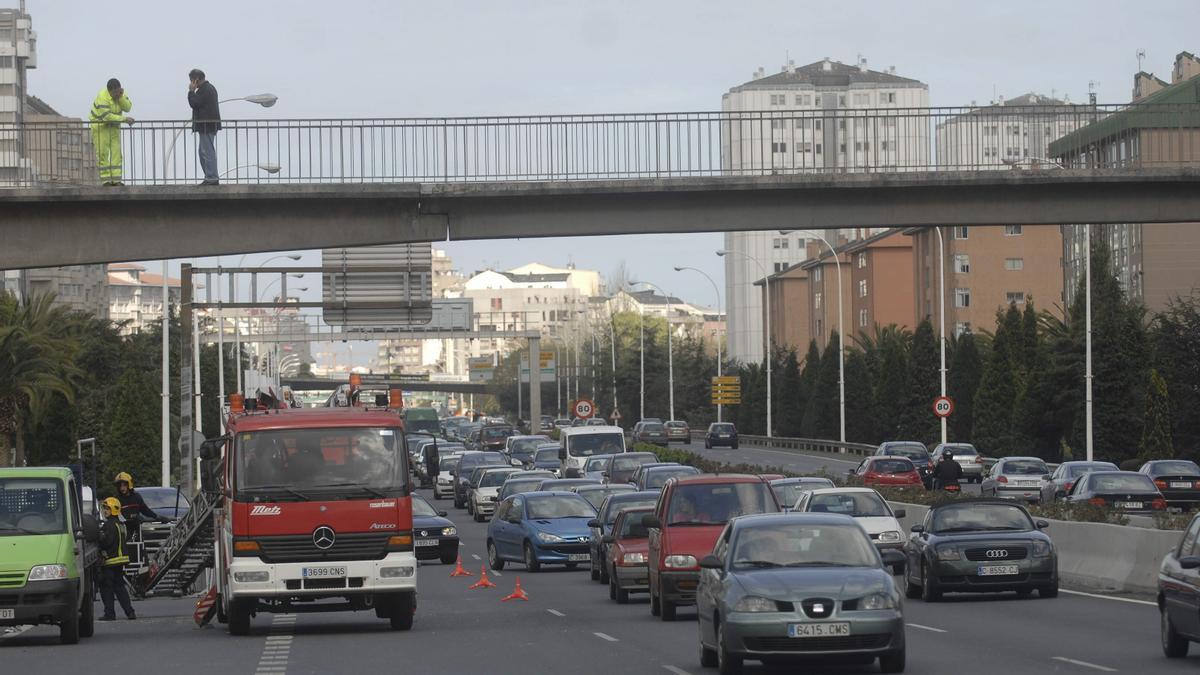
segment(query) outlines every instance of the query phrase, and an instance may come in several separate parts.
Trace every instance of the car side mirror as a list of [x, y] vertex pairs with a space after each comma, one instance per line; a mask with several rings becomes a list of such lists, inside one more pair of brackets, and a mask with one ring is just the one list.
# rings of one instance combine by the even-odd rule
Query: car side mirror
[[1049, 527], [1050, 523], [1045, 520], [1038, 520], [1034, 523], [1037, 529], [1044, 529]]
[[446, 517], [447, 515], [447, 511], [442, 510], [444, 511], [438, 511], [437, 514], [440, 517]]
[[856, 469], [849, 469], [847, 472], [847, 476], [854, 476], [856, 473]]
[[926, 532], [924, 526], [920, 524], [916, 524], [910, 527], [910, 532], [917, 534], [922, 534], [920, 533]]
[[1179, 559], [1179, 564], [1182, 569], [1195, 569], [1200, 568], [1200, 556], [1186, 556]]
[[644, 515], [642, 518], [642, 525], [650, 529], [661, 529], [662, 525], [661, 521], [657, 516], [651, 515]]
[[902, 519], [906, 517], [907, 514], [906, 509], [898, 509], [894, 511], [894, 517], [898, 519]]
[[882, 552], [881, 554], [883, 563], [888, 566], [895, 566], [903, 564], [906, 562], [906, 557], [902, 552], [894, 549], [890, 549]]
[[198, 447], [198, 456], [204, 460], [212, 460], [219, 459], [221, 455], [221, 451], [225, 444], [229, 439], [229, 435], [225, 435], [215, 438], [206, 440]]
[[567, 458], [567, 453], [565, 447], [560, 447], [558, 450], [558, 456], [561, 461], [565, 461]]
[[724, 563], [717, 556], [709, 554], [705, 556], [700, 560], [699, 565], [702, 569], [722, 570], [724, 567]]
[[598, 519], [593, 519], [588, 521], [587, 526], [591, 528], [599, 529], [602, 525]]
[[615, 537], [612, 535], [606, 535], [601, 538], [602, 543], [607, 544], [613, 544], [615, 541]]
[[88, 543], [98, 543], [100, 539], [99, 525], [95, 516], [90, 514], [83, 514], [81, 522], [81, 530], [82, 538]]
[[1047, 481], [1053, 480], [1051, 474], [1048, 473], [1043, 475], [1042, 480]]

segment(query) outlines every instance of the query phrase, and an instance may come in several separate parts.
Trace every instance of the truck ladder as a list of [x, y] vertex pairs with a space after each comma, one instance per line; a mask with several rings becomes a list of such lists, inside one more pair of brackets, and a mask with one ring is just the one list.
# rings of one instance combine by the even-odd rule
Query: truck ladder
[[170, 535], [148, 561], [148, 569], [141, 579], [139, 590], [147, 596], [183, 596], [205, 568], [212, 567], [214, 562], [214, 512], [215, 500], [202, 490], [194, 496], [190, 509], [184, 517], [178, 521]]

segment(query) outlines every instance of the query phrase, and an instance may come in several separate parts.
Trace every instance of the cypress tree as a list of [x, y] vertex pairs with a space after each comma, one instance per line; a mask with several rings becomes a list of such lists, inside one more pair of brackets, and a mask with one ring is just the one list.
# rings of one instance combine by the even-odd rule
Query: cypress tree
[[[161, 466], [160, 451], [160, 423], [158, 406], [146, 404], [158, 398], [160, 391], [147, 372], [129, 367], [120, 376], [110, 410], [111, 414], [108, 424], [101, 439], [101, 447], [105, 460], [102, 475], [109, 477], [121, 471], [127, 471], [133, 475], [135, 483], [154, 484], [160, 473]], [[110, 482], [102, 480], [102, 485]]]
[[794, 350], [790, 350], [782, 360], [782, 369], [776, 380], [779, 385], [778, 391], [773, 394], [776, 402], [774, 423], [777, 435], [795, 437], [800, 435], [802, 416], [802, 411], [798, 409], [798, 404], [801, 400], [801, 373], [798, 359]]
[[1139, 445], [1139, 458], [1144, 461], [1159, 459], [1170, 459], [1175, 457], [1171, 433], [1169, 398], [1166, 383], [1155, 369], [1151, 369], [1143, 416], [1144, 424]]
[[907, 403], [902, 414], [900, 424], [900, 434], [904, 439], [919, 441], [926, 444], [934, 442], [940, 437], [940, 424], [932, 409], [933, 400], [938, 396], [940, 389], [939, 357], [937, 343], [931, 323], [926, 319], [920, 323], [914, 334], [907, 366]]
[[878, 437], [877, 427], [873, 419], [872, 388], [870, 373], [865, 356], [859, 349], [851, 349], [846, 353], [845, 368], [846, 417], [846, 427], [847, 441], [876, 444], [883, 440]]
[[815, 384], [802, 423], [802, 430], [806, 438], [835, 439], [838, 435], [839, 416], [838, 407], [838, 374], [839, 368], [837, 342], [837, 334], [834, 330], [830, 336], [830, 340], [821, 356]]
[[[1012, 350], [1020, 345], [1019, 316], [1011, 306], [1008, 312], [997, 312], [998, 326], [993, 340], [992, 353], [984, 369], [974, 403], [974, 420], [972, 440], [981, 451], [992, 456], [1004, 456], [1011, 454], [1016, 442], [1012, 434], [1012, 417], [1017, 393], [1013, 373]], [[1017, 317], [1017, 322], [1010, 321], [1013, 316]]]
[[948, 430], [950, 438], [959, 441], [968, 442], [972, 439], [974, 401], [981, 377], [983, 365], [974, 335], [966, 332], [956, 340], [951, 362], [948, 367], [947, 380], [947, 388], [948, 394], [954, 402], [955, 409], [948, 421]]
[[880, 345], [882, 351], [879, 368], [879, 375], [875, 382], [873, 399], [874, 405], [875, 436], [883, 440], [899, 440], [900, 423], [907, 401], [907, 356], [901, 342], [897, 340], [889, 340]]

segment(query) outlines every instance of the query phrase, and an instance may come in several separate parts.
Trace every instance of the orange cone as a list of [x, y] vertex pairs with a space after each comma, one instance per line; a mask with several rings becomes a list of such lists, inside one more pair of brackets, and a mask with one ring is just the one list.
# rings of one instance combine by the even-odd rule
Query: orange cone
[[473, 574], [463, 568], [462, 563], [461, 555], [459, 555], [456, 566], [455, 570], [449, 575], [452, 577], [456, 577], [473, 576]]
[[496, 584], [489, 580], [486, 570], [486, 566], [481, 565], [481, 575], [479, 580], [475, 583], [468, 587], [469, 589], [486, 588], [495, 588]]
[[528, 597], [526, 593], [522, 588], [519, 576], [516, 579], [514, 592], [503, 598], [502, 601], [505, 602], [512, 600], [517, 600], [528, 601]]

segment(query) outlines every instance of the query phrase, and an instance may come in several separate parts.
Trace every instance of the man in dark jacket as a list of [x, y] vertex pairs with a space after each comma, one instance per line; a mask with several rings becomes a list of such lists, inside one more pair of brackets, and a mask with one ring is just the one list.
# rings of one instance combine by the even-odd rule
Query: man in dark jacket
[[215, 144], [216, 133], [221, 129], [218, 93], [214, 86], [206, 80], [205, 72], [194, 68], [189, 74], [188, 102], [192, 110], [192, 129], [197, 135], [199, 161], [204, 174], [204, 180], [200, 185], [219, 185]]
[[120, 503], [124, 519], [131, 536], [140, 532], [140, 525], [143, 517], [151, 521], [166, 523], [168, 519], [157, 514], [146, 504], [144, 498], [134, 490], [132, 476], [127, 472], [119, 472], [114, 480], [117, 491], [116, 497]]

